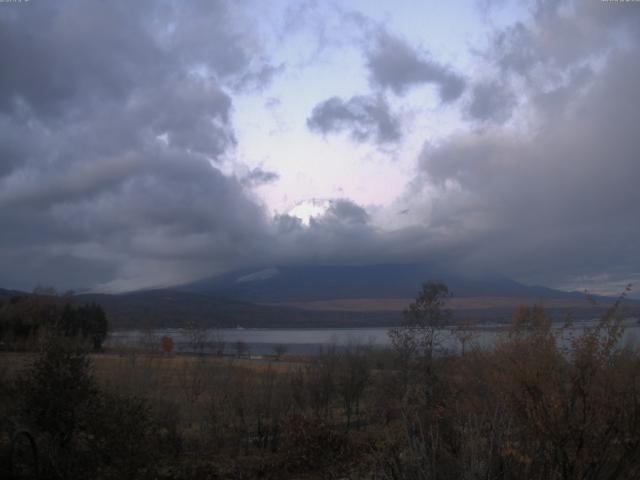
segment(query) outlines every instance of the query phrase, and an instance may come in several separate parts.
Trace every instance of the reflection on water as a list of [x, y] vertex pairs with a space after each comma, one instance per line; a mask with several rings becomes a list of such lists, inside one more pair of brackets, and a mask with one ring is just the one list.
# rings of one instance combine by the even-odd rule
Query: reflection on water
[[[162, 336], [171, 336], [175, 346], [175, 351], [184, 353], [193, 352], [198, 349], [198, 345], [202, 345], [205, 352], [212, 353], [216, 350], [216, 342], [224, 341], [226, 353], [233, 354], [241, 343], [247, 353], [255, 355], [273, 354], [275, 345], [284, 345], [288, 354], [317, 354], [322, 347], [333, 345], [340, 349], [352, 344], [364, 344], [380, 347], [389, 346], [388, 328], [375, 328], [284, 329], [210, 329], [197, 332], [198, 339], [194, 341], [194, 332], [183, 329], [160, 329], [144, 331], [138, 330], [123, 330], [111, 332], [106, 345], [112, 347], [120, 345], [159, 348]], [[485, 348], [494, 344], [499, 335], [504, 334], [504, 327], [493, 324], [484, 324], [474, 330], [474, 338], [467, 344], [467, 348], [473, 345]], [[636, 345], [640, 327], [633, 318], [626, 322], [627, 327], [622, 340], [623, 345]], [[457, 351], [461, 344], [450, 330], [444, 329], [439, 333], [443, 350]], [[571, 331], [575, 336], [589, 326], [593, 326], [596, 322], [585, 322], [575, 326]]]

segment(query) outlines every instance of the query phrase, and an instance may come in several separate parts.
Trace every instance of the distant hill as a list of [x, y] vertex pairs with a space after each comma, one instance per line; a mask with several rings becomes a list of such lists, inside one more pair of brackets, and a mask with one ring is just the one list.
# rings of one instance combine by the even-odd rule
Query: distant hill
[[423, 264], [389, 264], [362, 266], [293, 266], [237, 271], [178, 287], [183, 291], [207, 294], [259, 303], [293, 303], [356, 298], [414, 298], [423, 282], [431, 279], [447, 284], [454, 297], [512, 297], [536, 299], [570, 299], [585, 298], [582, 294], [561, 291], [539, 286], [527, 286], [503, 276], [493, 274], [471, 275], [454, 272], [443, 267]]
[[240, 270], [170, 289], [141, 291], [118, 295], [81, 295], [82, 299], [99, 302], [105, 308], [115, 326], [180, 326], [190, 322], [227, 327], [319, 327], [388, 326], [401, 322], [403, 311], [416, 295], [422, 283], [429, 280], [441, 281], [447, 284], [453, 296], [451, 304], [456, 318], [474, 318], [480, 321], [508, 321], [517, 305], [542, 301], [550, 314], [560, 320], [570, 311], [577, 316], [590, 318], [602, 311], [589, 305], [583, 294], [556, 290], [538, 286], [528, 286], [496, 274], [464, 274], [439, 266], [420, 264], [389, 264], [362, 266], [293, 266]]
[[8, 300], [12, 297], [22, 295], [26, 293], [14, 290], [9, 290], [0, 288], [0, 301], [4, 301]]
[[102, 294], [83, 294], [76, 297], [77, 302], [95, 302], [103, 306], [113, 328], [152, 328], [183, 327], [192, 322], [203, 326], [233, 328], [239, 326], [247, 328], [310, 327], [373, 326], [386, 326], [396, 324], [401, 318], [401, 311], [363, 312], [334, 311], [328, 312], [281, 306], [258, 305], [252, 303], [221, 298], [215, 296], [167, 289], [159, 289], [114, 295]]
[[[95, 302], [103, 306], [113, 328], [158, 328], [183, 327], [191, 323], [209, 327], [234, 328], [238, 326], [246, 328], [318, 328], [392, 326], [400, 323], [403, 311], [413, 299], [351, 299], [271, 305], [259, 304], [222, 298], [211, 295], [164, 289], [135, 292], [117, 295], [95, 294], [77, 295], [76, 302]], [[518, 304], [532, 304], [536, 299], [513, 297], [467, 297], [452, 299], [451, 304], [455, 319], [472, 318], [478, 321], [507, 322]], [[555, 319], [561, 320], [570, 312], [577, 318], [592, 318], [602, 313], [605, 307], [592, 307], [583, 299], [556, 300], [543, 300], [546, 311]], [[637, 316], [638, 305], [634, 305]]]
[[[139, 291], [116, 295], [100, 294], [82, 294], [75, 297], [79, 303], [95, 302], [103, 306], [113, 328], [181, 327], [193, 322], [201, 325], [225, 327], [345, 327], [398, 325], [402, 318], [402, 312], [414, 298], [424, 281], [434, 280], [446, 283], [453, 295], [450, 305], [456, 318], [474, 318], [480, 321], [505, 322], [510, 318], [517, 305], [540, 302], [555, 319], [562, 319], [570, 312], [578, 318], [592, 318], [603, 312], [603, 307], [593, 308], [582, 294], [535, 286], [527, 286], [502, 276], [493, 274], [465, 275], [439, 267], [420, 264], [395, 264], [364, 266], [311, 266], [283, 267], [238, 271], [174, 288]], [[0, 301], [24, 293], [0, 289]], [[628, 301], [637, 316], [640, 302]], [[611, 303], [612, 299], [599, 297], [604, 304]]]

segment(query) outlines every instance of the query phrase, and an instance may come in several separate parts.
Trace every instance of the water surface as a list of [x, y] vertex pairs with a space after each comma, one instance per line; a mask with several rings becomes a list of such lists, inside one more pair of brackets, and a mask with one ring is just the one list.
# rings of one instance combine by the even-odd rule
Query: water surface
[[[252, 355], [264, 355], [273, 354], [276, 346], [283, 345], [288, 354], [313, 355], [331, 346], [341, 349], [357, 344], [381, 348], [390, 345], [389, 328], [372, 327], [368, 328], [262, 329], [211, 329], [196, 331], [183, 329], [125, 330], [112, 332], [107, 341], [107, 346], [141, 346], [147, 348], [159, 348], [162, 336], [170, 336], [174, 343], [174, 351], [188, 353], [202, 350], [206, 353], [215, 353], [224, 343], [224, 353], [233, 354], [240, 350], [244, 353]], [[473, 330], [474, 338], [466, 343], [468, 347], [475, 345], [485, 348], [494, 344], [499, 335], [503, 334], [505, 327], [494, 324], [484, 324]], [[460, 350], [462, 344], [450, 329], [443, 329], [438, 333], [442, 341], [442, 346], [445, 350], [456, 351]], [[640, 333], [640, 326], [635, 320], [631, 319], [626, 322], [626, 328], [622, 341], [624, 345], [635, 344]], [[595, 324], [595, 322], [582, 322], [571, 329], [574, 335]]]

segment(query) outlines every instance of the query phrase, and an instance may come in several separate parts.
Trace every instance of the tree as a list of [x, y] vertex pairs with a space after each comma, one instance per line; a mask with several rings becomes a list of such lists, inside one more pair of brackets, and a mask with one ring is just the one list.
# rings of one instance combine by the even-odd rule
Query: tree
[[81, 317], [82, 327], [82, 333], [84, 337], [88, 337], [92, 342], [94, 350], [98, 351], [102, 348], [102, 344], [107, 337], [108, 329], [108, 323], [105, 312], [100, 305], [93, 303], [80, 307], [78, 312]]
[[90, 373], [90, 365], [84, 349], [62, 337], [52, 337], [44, 347], [43, 351], [36, 359], [32, 367], [19, 376], [16, 383], [22, 419], [28, 427], [51, 436], [51, 448], [56, 452], [54, 466], [61, 477], [67, 477], [75, 460], [74, 453], [75, 447], [74, 442], [84, 423], [83, 414], [97, 392], [96, 385]]
[[307, 367], [305, 377], [307, 381], [307, 389], [309, 397], [309, 402], [317, 419], [327, 420], [331, 411], [331, 404], [336, 392], [336, 375], [338, 367], [338, 358], [335, 345], [331, 345], [325, 350], [320, 350], [319, 354]]
[[209, 346], [210, 345], [209, 338], [209, 332], [205, 326], [193, 321], [189, 321], [185, 326], [185, 330], [189, 340], [189, 345], [191, 350], [198, 355], [203, 355]]
[[46, 458], [41, 459], [46, 470], [41, 478], [63, 478], [69, 480], [92, 478], [140, 478], [140, 472], [152, 468], [158, 450], [153, 443], [159, 434], [151, 413], [150, 406], [142, 399], [119, 396], [101, 389], [92, 374], [91, 364], [85, 348], [74, 341], [61, 335], [55, 335], [46, 339], [43, 348], [32, 365], [17, 376], [15, 393], [21, 423], [46, 445]]
[[452, 333], [458, 341], [460, 345], [461, 349], [461, 355], [464, 356], [465, 354], [467, 344], [479, 336], [476, 330], [477, 326], [477, 322], [473, 320], [469, 319], [465, 319], [462, 323], [453, 328], [452, 329]]
[[429, 281], [423, 284], [415, 300], [404, 312], [404, 320], [401, 326], [390, 330], [389, 335], [397, 356], [402, 391], [405, 395], [408, 390], [410, 373], [419, 364], [424, 378], [426, 389], [430, 390], [429, 386], [432, 382], [432, 362], [434, 351], [440, 342], [440, 329], [451, 320], [451, 312], [445, 306], [450, 294], [447, 286], [442, 283]]
[[235, 342], [234, 347], [236, 351], [237, 356], [240, 357], [245, 356], [248, 350], [247, 344], [243, 341], [239, 340]]
[[273, 346], [273, 350], [277, 358], [279, 359], [284, 355], [286, 354], [288, 350], [288, 346], [283, 344], [277, 344]]
[[338, 390], [343, 402], [346, 418], [346, 427], [347, 431], [350, 429], [352, 416], [355, 406], [355, 413], [359, 416], [360, 402], [365, 390], [370, 381], [371, 371], [368, 355], [371, 351], [367, 348], [359, 345], [353, 344], [347, 347], [341, 357], [341, 363], [340, 368], [337, 373], [337, 384]]
[[432, 359], [434, 350], [439, 342], [438, 334], [440, 329], [451, 320], [451, 311], [444, 306], [450, 297], [449, 289], [445, 284], [437, 282], [425, 282], [414, 302], [409, 305], [408, 309], [404, 311], [404, 321], [400, 327], [392, 329], [389, 333], [394, 349], [409, 357], [419, 355], [429, 361]]
[[161, 339], [161, 347], [163, 351], [164, 352], [168, 354], [172, 352], [174, 348], [174, 343], [171, 337], [167, 336], [163, 336]]
[[215, 355], [219, 356], [223, 356], [226, 344], [222, 330], [216, 325], [213, 329], [212, 334], [211, 347]]
[[45, 333], [52, 333], [61, 335], [68, 338], [89, 340], [95, 350], [100, 350], [108, 332], [108, 321], [105, 313], [100, 305], [93, 303], [80, 306], [75, 306], [70, 295], [60, 296], [55, 295], [55, 291], [49, 289], [37, 288], [34, 294], [12, 297], [7, 305], [0, 309], [0, 333], [17, 346], [27, 346], [27, 342], [37, 341]]

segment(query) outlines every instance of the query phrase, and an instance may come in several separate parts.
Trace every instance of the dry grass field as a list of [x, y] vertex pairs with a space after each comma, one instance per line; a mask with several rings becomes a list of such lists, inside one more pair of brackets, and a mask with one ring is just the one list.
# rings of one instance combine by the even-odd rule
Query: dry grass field
[[[393, 349], [383, 352], [360, 345], [326, 351], [311, 359], [257, 359], [152, 353], [129, 349], [77, 355], [72, 339], [59, 339], [37, 353], [0, 353], [0, 386], [6, 393], [0, 399], [15, 412], [14, 418], [32, 421], [34, 435], [56, 448], [53, 458], [66, 460], [72, 478], [234, 479], [319, 479], [405, 480], [477, 478], [559, 478], [591, 480], [639, 477], [640, 469], [640, 351], [634, 347], [619, 347], [624, 330], [624, 320], [613, 311], [566, 343], [541, 307], [520, 307], [491, 349], [470, 348], [455, 355], [439, 355], [432, 325], [406, 326], [393, 331]], [[5, 428], [6, 435], [0, 439], [0, 478], [3, 458], [8, 453], [11, 428]], [[53, 437], [50, 432], [66, 431], [72, 428], [67, 436]], [[91, 364], [88, 373], [82, 369], [87, 357]], [[98, 473], [88, 478], [84, 471]], [[51, 426], [50, 418], [61, 420]]]
[[[110, 391], [125, 395], [131, 395], [167, 405], [179, 405], [187, 408], [187, 424], [205, 422], [206, 411], [210, 397], [209, 393], [220, 388], [221, 384], [227, 384], [233, 379], [241, 379], [246, 382], [252, 382], [259, 378], [266, 376], [276, 377], [294, 372], [304, 366], [304, 357], [294, 361], [290, 358], [283, 361], [272, 359], [253, 360], [246, 358], [147, 353], [130, 350], [124, 350], [120, 352], [94, 353], [89, 355], [94, 376], [99, 384]], [[0, 373], [6, 378], [11, 378], [31, 365], [37, 354], [29, 352], [0, 352]]]
[[[278, 305], [318, 311], [370, 312], [400, 312], [407, 308], [414, 299], [404, 298], [356, 298], [354, 299], [339, 299], [305, 302], [283, 303]], [[449, 300], [448, 306], [455, 310], [500, 309], [515, 309], [518, 305], [540, 304], [549, 309], [559, 308], [566, 309], [579, 309], [588, 305], [584, 299], [551, 299], [540, 301], [535, 298], [511, 297], [465, 297], [455, 298]]]

